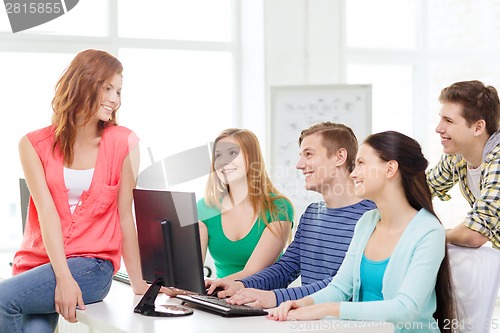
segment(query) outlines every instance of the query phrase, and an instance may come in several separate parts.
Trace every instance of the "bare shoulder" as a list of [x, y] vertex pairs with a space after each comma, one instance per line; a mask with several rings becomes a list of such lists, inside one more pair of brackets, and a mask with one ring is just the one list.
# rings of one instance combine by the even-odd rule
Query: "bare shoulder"
[[33, 146], [29, 139], [27, 135], [24, 135], [20, 140], [18, 144], [19, 153], [22, 155], [27, 153], [33, 151]]
[[20, 147], [30, 143], [29, 139], [27, 135], [23, 135], [19, 141], [19, 144], [18, 144]]

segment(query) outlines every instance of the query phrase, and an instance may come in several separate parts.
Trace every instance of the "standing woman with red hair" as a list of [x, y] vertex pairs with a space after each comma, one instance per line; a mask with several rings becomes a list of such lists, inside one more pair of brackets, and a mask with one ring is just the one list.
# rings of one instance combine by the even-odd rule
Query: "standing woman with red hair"
[[0, 283], [0, 332], [54, 332], [60, 314], [69, 322], [76, 322], [76, 309], [85, 310], [85, 304], [101, 301], [109, 291], [113, 275], [119, 268], [122, 254], [128, 271], [132, 287], [136, 294], [143, 294], [148, 287], [141, 274], [137, 239], [132, 211], [132, 191], [135, 186], [139, 162], [138, 138], [131, 130], [117, 125], [116, 114], [121, 102], [122, 64], [108, 52], [87, 49], [76, 56], [57, 83], [55, 96], [52, 102], [53, 112], [52, 125], [29, 133], [21, 139], [19, 145], [20, 157], [26, 180], [31, 194], [23, 242], [13, 261], [13, 277]]

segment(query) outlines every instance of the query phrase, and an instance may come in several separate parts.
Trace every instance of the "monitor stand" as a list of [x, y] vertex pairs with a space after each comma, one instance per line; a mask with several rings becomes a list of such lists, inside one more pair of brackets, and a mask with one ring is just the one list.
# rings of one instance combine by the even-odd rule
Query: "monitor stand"
[[164, 283], [162, 278], [157, 278], [153, 283], [135, 308], [134, 312], [145, 316], [162, 317], [171, 317], [184, 316], [192, 314], [193, 310], [187, 307], [180, 305], [171, 305], [167, 304], [160, 307], [155, 307], [155, 301], [158, 294], [160, 290]]

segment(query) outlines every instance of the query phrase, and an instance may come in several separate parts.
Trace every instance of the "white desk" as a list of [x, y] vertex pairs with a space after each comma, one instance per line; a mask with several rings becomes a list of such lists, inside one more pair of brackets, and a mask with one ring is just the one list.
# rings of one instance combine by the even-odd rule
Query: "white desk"
[[[79, 321], [104, 332], [115, 333], [131, 332], [138, 333], [165, 332], [185, 332], [218, 333], [229, 332], [233, 333], [260, 332], [306, 332], [325, 331], [337, 329], [341, 332], [393, 332], [393, 326], [387, 323], [357, 322], [330, 320], [295, 322], [277, 322], [267, 319], [263, 316], [255, 317], [248, 317], [226, 318], [207, 312], [195, 309], [194, 314], [184, 317], [160, 318], [146, 317], [132, 312], [141, 297], [132, 294], [130, 286], [114, 280], [110, 292], [103, 302], [88, 305], [86, 311], [77, 311], [77, 317]], [[176, 298], [170, 299], [162, 294], [157, 297], [157, 304], [181, 304]]]
[[[103, 302], [87, 305], [84, 311], [77, 310], [77, 318], [79, 322], [89, 326], [99, 332], [114, 333], [192, 332], [201, 333], [258, 333], [271, 332], [275, 333], [292, 332], [324, 332], [328, 331], [366, 333], [393, 333], [393, 325], [388, 323], [366, 322], [354, 322], [334, 320], [279, 322], [266, 319], [265, 316], [249, 317], [225, 318], [211, 313], [196, 309], [192, 315], [181, 317], [159, 318], [142, 316], [133, 312], [133, 310], [142, 297], [133, 294], [129, 285], [113, 281], [110, 292]], [[0, 255], [0, 280], [10, 275], [7, 263], [11, 257]], [[176, 298], [170, 299], [162, 294], [157, 297], [157, 304], [181, 304]]]

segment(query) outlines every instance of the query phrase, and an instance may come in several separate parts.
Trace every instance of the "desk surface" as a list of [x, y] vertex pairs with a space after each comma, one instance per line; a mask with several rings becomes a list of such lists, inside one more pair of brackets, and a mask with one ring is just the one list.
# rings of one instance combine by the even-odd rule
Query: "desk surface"
[[[130, 286], [114, 280], [109, 294], [103, 302], [88, 305], [86, 311], [77, 311], [77, 317], [79, 321], [100, 330], [107, 332], [130, 332], [139, 333], [162, 332], [201, 332], [205, 333], [234, 332], [242, 333], [251, 332], [297, 332], [304, 331], [308, 332], [334, 330], [341, 332], [393, 332], [393, 325], [386, 323], [362, 322], [354, 322], [334, 320], [329, 320], [294, 322], [276, 322], [265, 318], [265, 316], [228, 318], [200, 310], [195, 309], [194, 314], [184, 317], [162, 318], [145, 317], [132, 311], [141, 298], [132, 294]], [[179, 300], [160, 294], [157, 299], [156, 304], [180, 304]]]
[[[393, 324], [386, 323], [331, 320], [280, 322], [269, 320], [263, 316], [255, 317], [247, 317], [227, 318], [200, 310], [195, 309], [192, 315], [181, 317], [161, 318], [147, 317], [134, 313], [133, 310], [142, 297], [133, 294], [129, 285], [113, 280], [110, 292], [103, 302], [87, 305], [84, 311], [77, 310], [77, 317], [78, 321], [100, 331], [108, 333], [118, 333], [131, 332], [136, 333], [169, 332], [231, 333], [264, 332], [280, 333], [285, 332], [317, 332], [326, 331], [363, 333], [368, 332], [378, 333], [393, 332]], [[10, 276], [9, 261], [9, 256], [0, 254], [0, 279]], [[157, 297], [156, 304], [180, 304], [180, 301], [174, 298], [170, 299], [165, 295], [161, 294]]]

